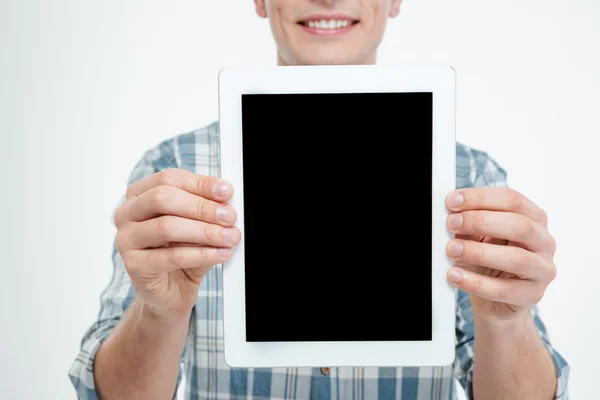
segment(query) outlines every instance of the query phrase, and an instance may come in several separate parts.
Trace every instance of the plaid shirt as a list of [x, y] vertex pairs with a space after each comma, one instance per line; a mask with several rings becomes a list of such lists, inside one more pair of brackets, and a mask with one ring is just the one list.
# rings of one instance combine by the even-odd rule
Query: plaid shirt
[[[353, 367], [248, 369], [230, 368], [225, 362], [223, 356], [222, 284], [221, 265], [217, 265], [207, 275], [200, 286], [181, 363], [180, 384], [176, 398], [184, 394], [186, 399], [290, 399], [414, 400], [421, 399], [438, 400], [455, 399], [457, 386], [461, 385], [468, 398], [472, 399], [472, 378], [474, 363], [474, 332], [473, 317], [469, 296], [460, 290], [456, 290], [456, 357], [453, 365], [436, 367], [404, 368]], [[134, 296], [134, 290], [117, 250], [113, 248], [114, 273], [108, 286], [101, 296], [101, 306], [98, 319], [84, 335], [80, 351], [68, 374], [80, 399], [98, 399], [94, 384], [93, 359], [102, 341], [110, 334]], [[219, 176], [219, 138], [218, 121], [208, 126], [172, 138], [147, 151], [131, 173], [128, 184], [166, 168], [182, 168], [204, 175]], [[485, 153], [456, 143], [456, 174], [457, 188], [489, 186], [506, 186], [506, 172]], [[558, 378], [556, 398], [566, 400], [569, 366], [551, 345], [544, 325], [536, 309], [532, 309], [531, 314], [554, 362]]]

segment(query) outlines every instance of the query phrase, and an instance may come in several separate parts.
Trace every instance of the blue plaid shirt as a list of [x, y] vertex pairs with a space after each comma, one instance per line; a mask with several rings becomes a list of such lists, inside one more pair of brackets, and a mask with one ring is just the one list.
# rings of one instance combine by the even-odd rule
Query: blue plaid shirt
[[[472, 399], [472, 377], [475, 357], [473, 316], [469, 296], [460, 290], [456, 290], [456, 358], [451, 366], [409, 368], [379, 367], [355, 368], [351, 367], [247, 369], [231, 368], [225, 363], [223, 356], [222, 284], [221, 265], [216, 265], [201, 283], [192, 316], [185, 348], [181, 363], [180, 383], [177, 398], [184, 394], [186, 399], [253, 399], [257, 400], [294, 399], [443, 400], [454, 399], [459, 389]], [[101, 306], [98, 318], [84, 335], [79, 352], [69, 372], [69, 376], [80, 399], [98, 399], [94, 384], [93, 360], [96, 353], [103, 340], [109, 335], [134, 297], [134, 290], [118, 251], [113, 247], [113, 277], [101, 297]], [[128, 184], [166, 168], [183, 168], [199, 174], [219, 176], [219, 138], [218, 121], [208, 126], [172, 138], [147, 151], [131, 173]], [[506, 186], [506, 172], [487, 154], [458, 143], [456, 149], [457, 162], [456, 173], [457, 187]], [[553, 348], [536, 308], [530, 312], [555, 364], [558, 380], [556, 399], [567, 399], [568, 364]]]

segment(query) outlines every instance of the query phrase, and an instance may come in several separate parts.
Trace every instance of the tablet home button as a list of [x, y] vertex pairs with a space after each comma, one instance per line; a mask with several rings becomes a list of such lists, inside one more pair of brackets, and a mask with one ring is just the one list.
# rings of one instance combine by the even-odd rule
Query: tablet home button
[[322, 367], [324, 368], [321, 368], [321, 371], [323, 375], [329, 375], [330, 373], [330, 368], [326, 367]]

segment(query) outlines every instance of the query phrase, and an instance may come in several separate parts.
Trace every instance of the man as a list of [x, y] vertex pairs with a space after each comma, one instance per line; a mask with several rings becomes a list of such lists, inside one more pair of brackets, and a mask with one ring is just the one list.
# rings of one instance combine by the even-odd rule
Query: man
[[[113, 279], [103, 295], [99, 319], [85, 335], [80, 353], [69, 372], [80, 399], [172, 399], [183, 370], [186, 378], [186, 396], [191, 399], [245, 398], [262, 399], [453, 399], [457, 380], [470, 398], [481, 400], [500, 399], [567, 399], [568, 365], [552, 346], [535, 307], [557, 272], [553, 260], [555, 241], [548, 232], [546, 213], [521, 194], [506, 187], [506, 172], [485, 153], [457, 144], [457, 191], [447, 195], [446, 204], [451, 212], [447, 228], [457, 236], [447, 246], [447, 254], [457, 265], [448, 271], [447, 278], [457, 288], [456, 361], [451, 366], [428, 368], [317, 368], [230, 369], [223, 360], [220, 264], [229, 258], [242, 233], [233, 226], [237, 212], [226, 203], [235, 189], [218, 177], [218, 123], [166, 140], [146, 153], [131, 174], [126, 195], [114, 217], [118, 232], [115, 243]], [[278, 65], [375, 64], [377, 49], [385, 31], [387, 19], [398, 16], [401, 0], [254, 0], [258, 16], [268, 18], [277, 47]]]

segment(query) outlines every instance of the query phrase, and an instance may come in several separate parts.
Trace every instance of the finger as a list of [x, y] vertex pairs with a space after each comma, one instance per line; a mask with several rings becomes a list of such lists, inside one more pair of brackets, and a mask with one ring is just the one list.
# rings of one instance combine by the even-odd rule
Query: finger
[[511, 212], [521, 214], [538, 223], [547, 226], [547, 214], [533, 202], [522, 194], [514, 189], [503, 187], [483, 187], [481, 188], [470, 188], [460, 189], [449, 194], [446, 198], [446, 205], [451, 211], [458, 212], [469, 210], [483, 210]]
[[489, 236], [484, 236], [478, 235], [480, 236], [472, 235], [464, 235], [459, 234], [455, 235], [455, 239], [469, 240], [477, 242], [488, 243], [500, 245], [505, 245], [509, 242], [507, 240], [494, 238]]
[[492, 244], [505, 246], [508, 244], [508, 240], [501, 239], [495, 238], [488, 236], [484, 236], [482, 240], [479, 241], [483, 243], [488, 243]]
[[173, 215], [185, 218], [188, 218], [226, 226], [232, 225], [235, 221], [237, 217], [235, 209], [228, 204], [216, 202], [200, 196], [192, 194], [179, 188], [171, 186], [159, 185], [143, 193], [130, 201], [132, 203], [128, 207], [128, 217], [133, 221], [139, 222], [163, 215]]
[[138, 275], [155, 274], [159, 274], [181, 269], [205, 269], [207, 273], [214, 265], [222, 263], [232, 257], [233, 252], [232, 248], [222, 248], [199, 246], [174, 246], [143, 250], [139, 250], [129, 253], [129, 258], [126, 262], [126, 265], [131, 265], [128, 269], [129, 273]]
[[454, 239], [449, 242], [446, 249], [449, 258], [457, 263], [461, 263], [481, 266], [514, 274], [524, 279], [549, 281], [553, 279], [554, 272], [540, 256], [534, 253], [519, 247], [499, 245], [487, 243], [461, 240]]
[[128, 216], [129, 211], [128, 210], [131, 203], [130, 201], [125, 201], [115, 212], [113, 216], [113, 220], [114, 224], [117, 229], [121, 229], [129, 219]]
[[127, 235], [129, 248], [138, 249], [145, 249], [158, 247], [173, 243], [182, 243], [211, 246], [216, 247], [230, 247], [236, 245], [239, 241], [241, 237], [241, 233], [239, 229], [235, 227], [223, 227], [219, 225], [173, 216], [164, 216], [137, 223], [133, 225]]
[[543, 290], [539, 289], [540, 285], [536, 285], [534, 281], [515, 279], [510, 279], [486, 276], [456, 266], [449, 269], [447, 275], [448, 280], [455, 286], [470, 294], [492, 301], [505, 303], [517, 306], [527, 306], [533, 304], [537, 304], [541, 299], [543, 295]]
[[200, 175], [184, 169], [176, 168], [172, 168], [163, 170], [152, 175], [145, 177], [129, 186], [126, 195], [127, 199], [134, 198], [149, 190], [158, 186], [169, 186], [176, 187], [189, 193], [219, 202], [224, 202], [229, 200], [233, 193], [233, 189], [230, 183], [224, 180], [209, 176]]
[[544, 227], [523, 215], [509, 212], [489, 211], [466, 211], [459, 213], [454, 213], [449, 216], [447, 220], [448, 229], [455, 234], [481, 236], [490, 236], [499, 239], [503, 239], [515, 242], [530, 250], [535, 252], [544, 250], [553, 245], [553, 239]]

